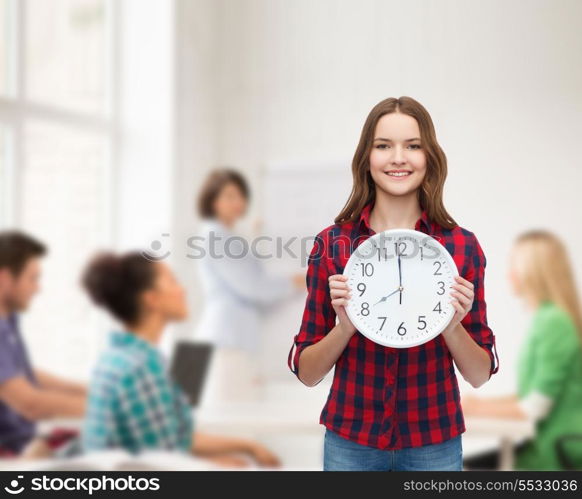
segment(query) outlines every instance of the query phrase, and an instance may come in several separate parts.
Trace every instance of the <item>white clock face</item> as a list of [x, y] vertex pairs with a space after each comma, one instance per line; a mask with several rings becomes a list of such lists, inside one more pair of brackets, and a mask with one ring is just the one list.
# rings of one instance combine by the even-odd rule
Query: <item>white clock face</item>
[[347, 314], [357, 330], [374, 342], [390, 347], [405, 348], [423, 344], [441, 333], [453, 318], [455, 309], [450, 302], [451, 287], [458, 273], [457, 267], [447, 249], [435, 239], [424, 233], [407, 229], [394, 229], [375, 234], [360, 245], [351, 255], [343, 273], [348, 279], [347, 283], [351, 290], [351, 296], [346, 307]]

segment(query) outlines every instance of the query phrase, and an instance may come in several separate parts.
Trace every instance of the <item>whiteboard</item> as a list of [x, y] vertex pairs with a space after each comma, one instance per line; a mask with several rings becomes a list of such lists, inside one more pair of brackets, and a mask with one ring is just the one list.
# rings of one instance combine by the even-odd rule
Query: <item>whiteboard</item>
[[[352, 186], [351, 161], [347, 160], [279, 162], [267, 165], [262, 172], [260, 182], [262, 195], [260, 201], [263, 223], [262, 234], [273, 237], [279, 236], [285, 242], [294, 237], [298, 240], [289, 246], [296, 256], [291, 256], [284, 253], [281, 258], [273, 258], [266, 262], [269, 271], [290, 273], [295, 272], [306, 272], [306, 261], [313, 244], [313, 239], [321, 230], [330, 225], [346, 203]], [[263, 375], [272, 381], [289, 380], [292, 375], [287, 366], [287, 356], [292, 344], [294, 335], [298, 333], [305, 304], [306, 292], [294, 299], [278, 306], [269, 313], [264, 321], [262, 335], [261, 364]]]

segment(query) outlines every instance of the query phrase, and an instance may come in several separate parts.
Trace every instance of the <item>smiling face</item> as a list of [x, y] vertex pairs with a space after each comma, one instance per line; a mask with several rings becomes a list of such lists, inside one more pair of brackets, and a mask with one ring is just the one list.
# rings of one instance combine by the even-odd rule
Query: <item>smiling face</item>
[[426, 156], [422, 147], [420, 132], [417, 121], [412, 117], [403, 113], [394, 112], [383, 116], [379, 119], [375, 130], [372, 147], [369, 158], [370, 170], [371, 175], [378, 189], [389, 195], [396, 196], [403, 196], [415, 191], [421, 186], [426, 173]]

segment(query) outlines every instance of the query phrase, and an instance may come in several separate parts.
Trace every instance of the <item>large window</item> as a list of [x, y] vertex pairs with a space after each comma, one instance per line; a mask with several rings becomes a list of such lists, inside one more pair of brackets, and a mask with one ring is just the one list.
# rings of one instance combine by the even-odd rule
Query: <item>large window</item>
[[35, 362], [63, 374], [85, 376], [101, 338], [97, 316], [78, 285], [81, 269], [94, 251], [110, 244], [112, 201], [110, 180], [112, 168], [112, 158], [116, 158], [114, 88], [114, 38], [112, 34], [114, 3], [106, 0], [0, 0], [0, 196], [0, 221], [3, 227], [17, 227], [36, 236], [49, 246], [49, 254], [44, 263], [42, 291], [23, 318], [23, 329]]
[[34, 101], [83, 112], [98, 113], [106, 110], [107, 48], [106, 2], [102, 0], [26, 0], [24, 16], [25, 21], [24, 58], [27, 71], [25, 80], [27, 96]]
[[10, 62], [9, 57], [9, 45], [8, 41], [12, 36], [11, 30], [9, 4], [8, 0], [0, 0], [0, 33], [2, 37], [0, 41], [0, 95], [6, 94], [9, 87], [8, 77], [9, 73], [9, 66]]

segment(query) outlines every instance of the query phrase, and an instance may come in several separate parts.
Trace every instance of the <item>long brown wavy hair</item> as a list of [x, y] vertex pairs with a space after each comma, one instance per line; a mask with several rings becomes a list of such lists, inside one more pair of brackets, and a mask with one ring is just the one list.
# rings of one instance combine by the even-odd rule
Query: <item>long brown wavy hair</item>
[[422, 184], [418, 191], [418, 198], [421, 209], [426, 210], [429, 219], [447, 229], [452, 229], [458, 225], [445, 209], [442, 198], [444, 185], [447, 175], [447, 163], [446, 156], [436, 139], [435, 129], [430, 115], [422, 105], [411, 97], [403, 96], [399, 98], [388, 98], [376, 104], [369, 114], [364, 124], [358, 145], [353, 158], [352, 165], [353, 187], [347, 202], [339, 214], [335, 219], [335, 223], [342, 223], [348, 221], [356, 221], [364, 207], [371, 201], [375, 200], [376, 188], [370, 173], [369, 159], [372, 148], [376, 126], [380, 118], [387, 114], [398, 112], [408, 115], [416, 119], [420, 129], [421, 143], [427, 159], [427, 171]]

